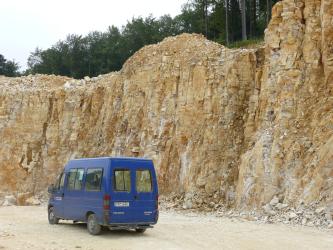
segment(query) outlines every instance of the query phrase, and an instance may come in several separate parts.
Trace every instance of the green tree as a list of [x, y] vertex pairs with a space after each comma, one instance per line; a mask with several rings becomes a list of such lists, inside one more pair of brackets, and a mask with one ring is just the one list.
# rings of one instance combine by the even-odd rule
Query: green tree
[[225, 35], [226, 33], [225, 37], [226, 37], [225, 39], [226, 45], [229, 45], [229, 0], [225, 0], [225, 7], [224, 5], [225, 13]]
[[111, 25], [105, 32], [94, 31], [85, 36], [69, 34], [65, 40], [57, 42], [56, 44], [45, 50], [37, 48], [30, 56], [28, 60], [28, 68], [27, 73], [40, 73], [65, 75], [80, 79], [86, 75], [95, 76], [120, 69], [125, 61], [138, 50], [146, 45], [159, 42], [166, 37], [176, 35], [182, 33], [200, 33], [205, 35], [209, 39], [225, 44], [233, 43], [248, 37], [254, 38], [262, 37], [265, 29], [267, 25], [267, 21], [270, 16], [270, 3], [274, 4], [278, 0], [190, 0], [182, 6], [181, 13], [173, 18], [168, 15], [161, 16], [159, 19], [152, 16], [131, 18], [121, 29]]
[[19, 71], [19, 67], [18, 63], [17, 63], [13, 60], [9, 60], [5, 59], [5, 58], [1, 53], [0, 56], [0, 75], [3, 75], [11, 77], [17, 76], [20, 74]]
[[246, 19], [246, 7], [245, 0], [241, 0], [241, 11], [242, 27], [242, 40], [247, 40], [247, 36]]

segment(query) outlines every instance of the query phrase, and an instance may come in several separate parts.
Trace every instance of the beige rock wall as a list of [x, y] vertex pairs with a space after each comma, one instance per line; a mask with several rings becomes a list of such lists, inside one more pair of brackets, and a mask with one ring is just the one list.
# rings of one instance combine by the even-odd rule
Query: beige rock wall
[[76, 80], [64, 77], [38, 75], [19, 78], [0, 77], [0, 193], [37, 193], [43, 191], [54, 179], [69, 158], [135, 154], [152, 158], [158, 171], [160, 188], [163, 193], [177, 192], [194, 193], [230, 206], [245, 207], [256, 207], [268, 203], [276, 194], [281, 201], [292, 203], [302, 200], [306, 202], [319, 201], [326, 203], [333, 200], [333, 99], [332, 94], [333, 68], [333, 9], [331, 0], [312, 0], [298, 1], [285, 0], [274, 6], [272, 20], [266, 32], [265, 48], [231, 50], [205, 39], [201, 36], [185, 34], [167, 39], [156, 45], [146, 46], [127, 61], [120, 72], [115, 72], [92, 79]]
[[258, 109], [258, 115], [256, 120], [257, 128], [252, 138], [253, 146], [248, 148], [241, 158], [237, 191], [237, 204], [241, 205], [267, 203], [275, 193], [279, 195], [280, 199], [291, 203], [302, 200], [308, 202], [316, 200], [326, 202], [333, 199], [333, 171], [332, 158], [333, 146], [332, 142], [333, 126], [332, 66], [333, 50], [328, 48], [333, 45], [333, 6], [332, 1], [311, 0], [307, 1], [296, 1], [286, 0], [278, 3], [274, 6], [272, 20], [266, 32], [265, 43], [265, 64], [262, 75]]

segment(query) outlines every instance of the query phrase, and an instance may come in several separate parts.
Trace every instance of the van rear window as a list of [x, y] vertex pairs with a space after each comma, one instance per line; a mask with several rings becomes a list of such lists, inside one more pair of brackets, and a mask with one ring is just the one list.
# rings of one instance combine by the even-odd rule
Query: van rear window
[[85, 189], [87, 191], [99, 191], [101, 190], [101, 186], [103, 173], [103, 169], [101, 168], [91, 168], [87, 169]]
[[136, 173], [136, 188], [137, 192], [151, 192], [152, 190], [152, 181], [151, 174], [149, 170], [137, 170]]
[[130, 174], [130, 170], [123, 169], [119, 169], [114, 171], [114, 190], [117, 191], [130, 192], [131, 188], [131, 181]]

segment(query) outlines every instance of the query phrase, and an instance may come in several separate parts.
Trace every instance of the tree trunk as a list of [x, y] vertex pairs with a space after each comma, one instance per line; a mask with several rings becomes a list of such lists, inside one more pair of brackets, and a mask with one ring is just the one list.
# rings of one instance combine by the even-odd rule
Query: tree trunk
[[246, 9], [245, 11], [246, 7], [245, 0], [241, 0], [241, 11], [242, 27], [242, 40], [247, 40], [246, 27]]
[[266, 0], [266, 24], [267, 26], [271, 18], [272, 5], [272, 1], [270, 0]]
[[225, 24], [226, 40], [226, 45], [229, 46], [229, 27], [228, 12], [229, 4], [229, 0], [225, 0]]
[[250, 18], [250, 37], [252, 37], [252, 38], [256, 36], [256, 25], [257, 13], [256, 13], [257, 11], [256, 0], [251, 0], [250, 3], [250, 16], [249, 14]]
[[204, 9], [205, 25], [205, 30], [206, 38], [208, 38], [208, 5], [207, 0], [204, 0]]

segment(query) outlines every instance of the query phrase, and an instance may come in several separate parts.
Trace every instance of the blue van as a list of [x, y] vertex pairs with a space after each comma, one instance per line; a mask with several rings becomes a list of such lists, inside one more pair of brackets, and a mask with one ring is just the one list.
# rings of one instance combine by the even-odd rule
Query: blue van
[[87, 228], [90, 234], [95, 235], [99, 234], [104, 226], [113, 229], [134, 229], [140, 233], [156, 224], [159, 216], [158, 205], [158, 190], [156, 174], [152, 160], [140, 158], [108, 157], [100, 158], [87, 158], [70, 160], [65, 167], [64, 171], [60, 175], [55, 185], [51, 185], [49, 188], [50, 197], [48, 205], [48, 219], [50, 224], [57, 224], [59, 219], [68, 220], [72, 220], [75, 222], [87, 222]]

